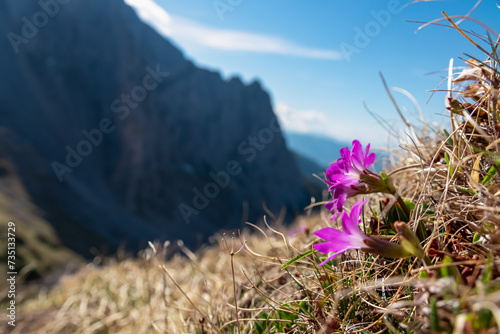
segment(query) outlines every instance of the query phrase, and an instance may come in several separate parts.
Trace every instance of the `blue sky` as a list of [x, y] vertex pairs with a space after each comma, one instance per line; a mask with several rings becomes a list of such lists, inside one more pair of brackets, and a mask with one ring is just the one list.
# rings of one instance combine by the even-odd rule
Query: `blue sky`
[[[405, 7], [406, 0], [377, 1], [369, 0], [338, 1], [268, 0], [124, 0], [136, 7], [144, 20], [155, 26], [158, 31], [173, 41], [196, 65], [220, 71], [226, 79], [237, 74], [246, 83], [258, 79], [270, 94], [276, 111], [280, 114], [282, 124], [289, 130], [320, 134], [347, 141], [357, 138], [381, 146], [387, 145], [387, 133], [365, 110], [363, 103], [395, 127], [401, 126], [397, 114], [382, 86], [378, 71], [383, 73], [390, 87], [400, 87], [411, 93], [420, 104], [427, 120], [448, 123], [437, 114], [445, 114], [443, 93], [438, 93], [428, 102], [431, 91], [446, 77], [449, 62], [452, 57], [456, 67], [463, 66], [463, 52], [483, 58], [473, 46], [454, 30], [445, 27], [431, 26], [415, 33], [420, 24], [407, 21], [427, 22], [442, 17], [443, 9], [449, 15], [466, 15], [475, 5], [477, 1], [461, 0], [422, 2]], [[481, 21], [499, 33], [500, 9], [496, 0], [483, 0], [470, 16]], [[418, 123], [417, 111], [409, 99], [400, 92], [394, 91], [394, 95], [408, 118]], [[483, 34], [485, 28], [465, 20], [459, 27]], [[358, 32], [369, 33], [363, 41]]]

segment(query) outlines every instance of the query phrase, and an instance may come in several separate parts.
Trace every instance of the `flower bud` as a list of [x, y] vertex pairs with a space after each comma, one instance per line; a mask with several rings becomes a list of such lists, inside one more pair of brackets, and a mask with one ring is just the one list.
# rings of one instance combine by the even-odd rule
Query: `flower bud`
[[380, 175], [378, 175], [368, 170], [364, 170], [360, 177], [360, 181], [367, 185], [368, 192], [374, 192], [386, 193], [394, 195], [396, 193], [396, 189], [391, 180], [383, 171]]
[[420, 259], [424, 259], [424, 253], [419, 240], [413, 231], [408, 228], [407, 224], [401, 221], [394, 222], [394, 228], [398, 234], [398, 238], [402, 246], [410, 253], [414, 256], [418, 257]]
[[361, 248], [361, 250], [367, 252], [375, 254], [381, 256], [391, 258], [404, 258], [412, 256], [414, 254], [410, 252], [402, 245], [391, 242], [385, 240], [370, 236], [368, 236], [364, 241], [367, 246], [366, 248]]

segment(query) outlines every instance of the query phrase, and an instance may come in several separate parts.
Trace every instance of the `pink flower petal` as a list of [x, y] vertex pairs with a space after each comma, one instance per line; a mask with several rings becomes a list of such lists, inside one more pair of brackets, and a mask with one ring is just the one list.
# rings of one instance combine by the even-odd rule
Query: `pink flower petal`
[[330, 211], [334, 211], [336, 206], [336, 201], [331, 201], [325, 204], [325, 208]]
[[335, 203], [338, 211], [342, 211], [347, 198], [347, 194], [345, 190], [345, 187], [339, 187], [335, 189], [333, 197]]
[[359, 228], [360, 216], [362, 211], [362, 207], [368, 199], [356, 202], [353, 206], [349, 216], [345, 211], [342, 215], [342, 224], [343, 230], [349, 234], [358, 236], [362, 235], [363, 237], [364, 235]]
[[364, 157], [363, 150], [362, 146], [359, 141], [355, 140], [354, 139], [351, 151], [352, 165], [361, 172], [364, 168]]
[[332, 260], [338, 256], [339, 255], [348, 250], [348, 248], [343, 250], [342, 250], [335, 253], [329, 257], [324, 261], [319, 264], [321, 266], [325, 265], [327, 263], [331, 260]]
[[368, 201], [368, 199], [364, 199], [366, 200], [359, 201], [354, 204], [351, 209], [350, 214], [352, 216], [359, 220], [361, 215], [364, 204]]
[[373, 165], [376, 159], [376, 154], [374, 153], [372, 153], [366, 157], [365, 162], [365, 168], [363, 169], [367, 169], [372, 165]]
[[319, 252], [324, 253], [336, 252], [341, 251], [345, 249], [349, 249], [352, 248], [349, 242], [341, 242], [337, 243], [331, 242], [325, 242], [323, 243], [318, 243], [313, 245], [313, 248]]
[[314, 234], [324, 240], [336, 242], [341, 240], [346, 241], [348, 241], [349, 237], [343, 232], [337, 229], [329, 227], [316, 231]]
[[343, 174], [349, 174], [352, 170], [352, 155], [348, 148], [347, 147], [340, 149], [340, 152], [341, 158], [337, 160], [337, 163], [341, 170]]
[[358, 224], [358, 220], [356, 219], [351, 219], [351, 217], [345, 212], [343, 212], [341, 216], [342, 223], [342, 227], [345, 232], [349, 234], [355, 234], [357, 229], [359, 230]]
[[376, 154], [374, 153], [369, 154], [370, 144], [368, 144], [366, 148], [366, 151], [364, 161], [364, 169], [368, 169], [375, 161], [376, 157]]

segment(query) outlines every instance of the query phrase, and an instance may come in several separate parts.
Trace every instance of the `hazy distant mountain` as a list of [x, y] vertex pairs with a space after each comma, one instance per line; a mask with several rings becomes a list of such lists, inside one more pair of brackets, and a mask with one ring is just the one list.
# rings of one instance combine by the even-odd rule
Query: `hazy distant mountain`
[[107, 245], [113, 249], [125, 240], [133, 250], [142, 242], [155, 239], [182, 239], [192, 245], [204, 240], [219, 228], [239, 227], [243, 220], [257, 221], [264, 214], [263, 203], [274, 212], [286, 207], [291, 217], [308, 205], [308, 196], [295, 161], [287, 149], [272, 109], [269, 96], [257, 82], [245, 86], [239, 79], [223, 80], [219, 73], [198, 68], [190, 62], [168, 41], [138, 19], [134, 11], [120, 0], [53, 1], [4, 0], [0, 2], [0, 35], [8, 37], [0, 39], [0, 74], [0, 139], [7, 157], [12, 163], [30, 195], [67, 246], [87, 255], [89, 247]]
[[[340, 149], [344, 147], [352, 148], [352, 143], [338, 141], [329, 137], [319, 135], [298, 133], [285, 131], [284, 136], [287, 142], [288, 147], [295, 152], [311, 160], [323, 168], [322, 173], [333, 162], [340, 158]], [[377, 157], [374, 166], [370, 169], [378, 172], [382, 171], [384, 164], [390, 155], [387, 151], [375, 150], [371, 147], [370, 152], [376, 153]], [[362, 142], [364, 150], [366, 148], [366, 144]]]
[[332, 162], [337, 160], [340, 156], [339, 152], [342, 147], [352, 146], [351, 144], [338, 141], [329, 137], [319, 135], [298, 133], [285, 131], [284, 135], [287, 142], [288, 147], [299, 154], [312, 160], [324, 168], [328, 167]]

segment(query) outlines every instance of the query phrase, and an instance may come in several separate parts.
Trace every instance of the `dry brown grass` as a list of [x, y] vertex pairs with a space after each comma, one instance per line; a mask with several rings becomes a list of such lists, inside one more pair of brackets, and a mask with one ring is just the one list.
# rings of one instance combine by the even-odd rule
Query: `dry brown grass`
[[[235, 319], [233, 280], [229, 254], [219, 244], [192, 253], [186, 249], [185, 255], [176, 255], [168, 261], [161, 260], [162, 255], [155, 256], [150, 249], [146, 251], [143, 258], [131, 258], [118, 262], [112, 261], [102, 266], [89, 265], [76, 274], [64, 277], [58, 286], [48, 294], [42, 293], [35, 299], [25, 302], [18, 318], [18, 324], [12, 333], [117, 333], [206, 333], [229, 332], [234, 331]], [[236, 285], [240, 321], [242, 332], [250, 333], [258, 311], [271, 309], [262, 305], [261, 293], [271, 300], [292, 302], [301, 296], [287, 273], [281, 270], [276, 258], [289, 259], [287, 248], [295, 246], [302, 248], [305, 243], [313, 239], [305, 233], [298, 233], [293, 236], [284, 235], [289, 243], [285, 248], [282, 235], [254, 236], [244, 233], [241, 240], [247, 240], [246, 248], [234, 256], [234, 281]], [[313, 219], [302, 220], [297, 224], [310, 229], [315, 229], [321, 220]], [[156, 246], [161, 252], [162, 247]], [[175, 284], [169, 275], [175, 279]]]

